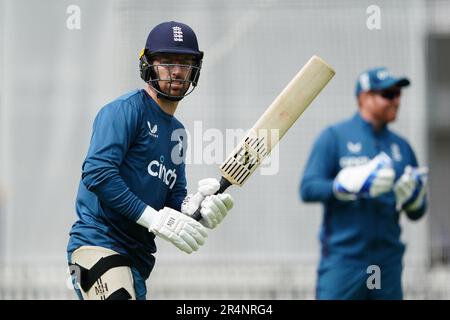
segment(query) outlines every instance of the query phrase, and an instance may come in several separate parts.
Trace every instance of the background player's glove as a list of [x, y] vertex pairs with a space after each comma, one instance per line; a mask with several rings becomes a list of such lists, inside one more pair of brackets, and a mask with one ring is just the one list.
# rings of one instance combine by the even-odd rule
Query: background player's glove
[[401, 177], [399, 178], [394, 187], [394, 190], [396, 198], [397, 210], [414, 211], [419, 209], [425, 205], [426, 199], [426, 194], [428, 171], [428, 167], [415, 167], [407, 166], [404, 171]]
[[213, 178], [199, 180], [198, 187], [198, 192], [187, 196], [183, 202], [181, 209], [181, 212], [191, 216], [201, 204], [201, 210], [202, 220], [200, 221], [205, 227], [213, 229], [224, 219], [228, 212], [233, 207], [234, 201], [230, 194], [223, 194], [213, 195], [218, 191], [220, 186], [219, 181]]
[[182, 213], [168, 207], [166, 207], [158, 211], [154, 210], [152, 207], [148, 206], [138, 220], [137, 223], [147, 228], [151, 232], [160, 237], [172, 243], [179, 249], [187, 253], [191, 253], [198, 250], [200, 246], [204, 244], [207, 233], [205, 228], [198, 222]]
[[360, 166], [347, 167], [341, 170], [336, 177], [333, 184], [333, 190], [337, 199], [342, 200], [355, 200], [359, 197], [366, 197], [373, 198], [392, 190], [395, 173], [391, 159], [386, 153], [382, 152], [368, 163]]

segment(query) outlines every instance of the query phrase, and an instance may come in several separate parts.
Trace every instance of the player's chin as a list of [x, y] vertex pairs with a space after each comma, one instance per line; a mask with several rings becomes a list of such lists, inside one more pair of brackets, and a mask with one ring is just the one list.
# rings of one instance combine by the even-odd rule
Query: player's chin
[[186, 90], [185, 91], [183, 87], [172, 87], [169, 92], [170, 95], [175, 96], [183, 96], [185, 94]]
[[172, 87], [170, 89], [170, 94], [173, 95], [181, 96], [185, 94], [187, 91], [189, 87], [189, 85], [188, 85], [182, 84], [184, 85], [172, 85]]
[[181, 87], [176, 85], [172, 86], [169, 86], [161, 88], [163, 93], [172, 96], [180, 96], [184, 95], [185, 91], [181, 85]]
[[396, 120], [398, 110], [396, 107], [395, 109], [391, 109], [386, 112], [385, 117], [386, 122], [391, 122]]

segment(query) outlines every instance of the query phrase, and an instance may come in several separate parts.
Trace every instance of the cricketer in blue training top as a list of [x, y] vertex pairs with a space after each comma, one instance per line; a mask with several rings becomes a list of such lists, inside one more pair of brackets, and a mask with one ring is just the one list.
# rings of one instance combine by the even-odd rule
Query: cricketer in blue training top
[[[300, 196], [306, 202], [322, 202], [324, 209], [324, 214], [320, 233], [321, 257], [318, 272], [316, 291], [316, 299], [402, 299], [403, 295], [401, 282], [402, 262], [405, 246], [400, 240], [401, 229], [399, 223], [400, 214], [405, 213], [411, 220], [417, 220], [425, 214], [427, 203], [426, 189], [427, 177], [427, 168], [418, 166], [416, 156], [407, 141], [389, 129], [388, 124], [396, 119], [400, 101], [401, 89], [410, 84], [408, 79], [395, 77], [385, 68], [375, 68], [363, 72], [357, 80], [356, 91], [359, 110], [352, 118], [330, 126], [323, 131], [315, 142], [307, 163], [300, 186]], [[368, 278], [379, 271], [379, 277]]]
[[[196, 35], [190, 27], [182, 23], [172, 21], [159, 24], [149, 34], [145, 47], [140, 56], [140, 76], [147, 84], [145, 89], [135, 90], [120, 97], [103, 107], [95, 118], [90, 146], [82, 168], [82, 175], [76, 200], [76, 210], [78, 218], [71, 229], [67, 251], [69, 266], [79, 299], [145, 299], [147, 291], [145, 281], [149, 276], [155, 262], [154, 255], [156, 251], [155, 235], [170, 242], [184, 252], [191, 253], [204, 244], [207, 233], [205, 227], [213, 229], [221, 222], [233, 205], [233, 198], [228, 194], [213, 195], [219, 188], [219, 182], [212, 178], [200, 180], [197, 193], [187, 196], [185, 170], [186, 133], [183, 126], [174, 116], [179, 101], [194, 90], [199, 78], [203, 55], [199, 50]], [[201, 206], [202, 221], [198, 222], [190, 217]]]

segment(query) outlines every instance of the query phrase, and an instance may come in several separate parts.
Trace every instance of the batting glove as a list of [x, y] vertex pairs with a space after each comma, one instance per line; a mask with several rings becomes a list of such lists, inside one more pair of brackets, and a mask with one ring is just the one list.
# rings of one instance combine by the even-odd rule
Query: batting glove
[[428, 167], [415, 167], [407, 166], [403, 173], [394, 186], [394, 190], [396, 198], [397, 210], [414, 211], [424, 207], [426, 200], [426, 192], [428, 176]]
[[207, 236], [207, 231], [200, 223], [180, 212], [176, 210], [166, 207], [158, 211], [148, 206], [138, 220], [137, 223], [147, 228], [151, 232], [165, 240], [170, 242], [179, 249], [189, 254], [198, 250], [201, 245], [203, 245]]
[[213, 178], [199, 180], [198, 187], [198, 192], [187, 196], [183, 202], [181, 209], [181, 213], [191, 216], [200, 206], [201, 210], [201, 214], [202, 218], [200, 222], [202, 224], [206, 227], [212, 229], [222, 222], [222, 221], [228, 213], [228, 211], [232, 209], [234, 201], [230, 194], [223, 194], [213, 195], [218, 191], [220, 186], [219, 181]]
[[395, 174], [393, 167], [392, 161], [386, 153], [382, 152], [366, 164], [359, 166], [346, 167], [339, 172], [333, 183], [333, 190], [337, 199], [346, 201], [355, 200], [361, 197], [374, 198], [382, 194], [392, 190]]

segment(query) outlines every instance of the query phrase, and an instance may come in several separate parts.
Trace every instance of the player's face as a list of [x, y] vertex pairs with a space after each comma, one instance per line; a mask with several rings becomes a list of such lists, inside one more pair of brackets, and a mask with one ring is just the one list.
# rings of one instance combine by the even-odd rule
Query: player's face
[[400, 103], [401, 91], [400, 87], [395, 86], [384, 90], [378, 91], [370, 92], [370, 100], [368, 104], [373, 117], [380, 123], [387, 123], [395, 121]]
[[155, 72], [159, 80], [158, 83], [161, 90], [164, 93], [175, 96], [181, 96], [188, 90], [190, 83], [189, 81], [192, 70], [192, 66], [194, 65], [194, 56], [185, 54], [164, 54], [155, 57], [153, 61]]

